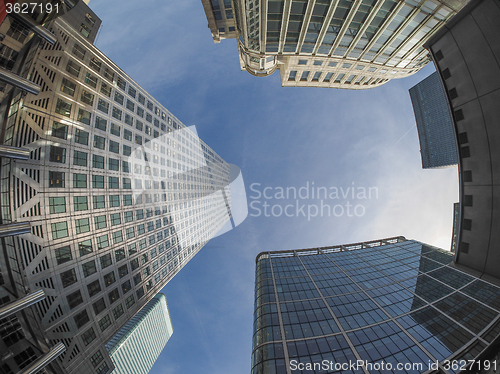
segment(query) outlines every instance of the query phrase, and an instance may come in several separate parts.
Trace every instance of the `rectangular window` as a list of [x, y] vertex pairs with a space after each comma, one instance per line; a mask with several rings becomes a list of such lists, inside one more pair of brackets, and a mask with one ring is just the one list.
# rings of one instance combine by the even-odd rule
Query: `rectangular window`
[[116, 262], [118, 262], [124, 259], [125, 259], [125, 252], [124, 248], [119, 248], [121, 249], [115, 250], [115, 258]]
[[100, 257], [101, 268], [103, 269], [111, 265], [112, 263], [112, 261], [111, 254], [107, 254], [105, 255]]
[[114, 272], [107, 273], [104, 277], [105, 286], [107, 287], [114, 283], [116, 280]]
[[136, 97], [136, 89], [131, 86], [129, 86], [128, 93], [128, 94], [134, 98]]
[[80, 66], [71, 60], [69, 60], [66, 67], [66, 71], [76, 77], [79, 77], [79, 75], [81, 68]]
[[107, 315], [100, 320], [99, 321], [99, 325], [101, 332], [105, 331], [111, 324], [111, 320], [109, 316], [110, 315]]
[[88, 292], [90, 297], [92, 297], [101, 292], [101, 287], [99, 281], [100, 280], [96, 280], [87, 285]]
[[76, 84], [69, 80], [63, 77], [61, 86], [60, 90], [68, 95], [73, 97], [76, 89]]
[[[93, 88], [96, 88], [97, 86], [97, 80], [98, 78], [92, 74], [88, 72], [87, 71], [84, 82]], [[92, 105], [91, 103], [90, 105]]]
[[69, 235], [68, 233], [67, 222], [59, 222], [57, 223], [52, 223], [51, 225], [53, 241], [54, 240], [61, 238], [68, 237]]
[[77, 44], [74, 44], [72, 51], [73, 54], [77, 57], [83, 60], [86, 52], [86, 50]]
[[94, 57], [91, 57], [90, 61], [89, 62], [89, 66], [94, 70], [98, 72], [100, 72], [101, 66], [102, 65], [101, 61], [100, 61]]
[[50, 214], [53, 214], [62, 213], [66, 212], [65, 197], [49, 197], [49, 210]]
[[125, 281], [127, 282], [122, 283], [121, 288], [122, 286], [122, 292], [124, 295], [133, 288], [132, 287], [130, 280]]
[[83, 166], [87, 166], [87, 153], [74, 150], [73, 165]]
[[97, 245], [98, 250], [106, 248], [109, 246], [109, 242], [108, 235], [102, 235], [104, 236], [97, 237], [96, 239]]
[[133, 117], [130, 115], [126, 113], [125, 114], [125, 120], [124, 120], [126, 124], [130, 125], [128, 126], [133, 126]]
[[105, 67], [104, 70], [104, 74], [105, 78], [112, 82], [113, 82], [115, 73], [110, 69], [107, 67]]
[[87, 346], [93, 341], [96, 339], [96, 335], [93, 328], [91, 327], [81, 335], [83, 341], [85, 345], [86, 346]]
[[122, 105], [123, 105], [124, 101], [124, 95], [123, 95], [120, 93], [116, 91], [115, 90], [114, 101], [116, 102]]
[[109, 111], [109, 103], [104, 100], [100, 98], [99, 97], [97, 109], [107, 114]]
[[51, 146], [50, 147], [50, 152], [49, 159], [51, 162], [64, 163], [65, 163], [65, 161], [66, 149], [61, 147]]
[[135, 104], [131, 100], [127, 99], [126, 106], [127, 109], [133, 112], [134, 112], [135, 108]]
[[124, 129], [123, 133], [123, 137], [125, 140], [132, 141], [132, 132], [126, 129]]
[[59, 98], [58, 99], [56, 105], [55, 112], [64, 116], [69, 117], [70, 117], [71, 113], [72, 104], [65, 101]]
[[113, 242], [114, 244], [121, 243], [123, 240], [123, 236], [122, 231], [116, 231], [118, 232], [113, 232]]
[[111, 226], [113, 226], [121, 224], [121, 218], [120, 213], [115, 213], [110, 215], [111, 222]]
[[94, 135], [94, 147], [100, 149], [104, 150], [105, 148], [105, 138], [97, 135]]
[[152, 122], [152, 115], [149, 113], [147, 113], [146, 116], [146, 121], [150, 123]]
[[110, 195], [109, 198], [110, 207], [118, 207], [120, 206], [120, 202], [119, 195]]
[[100, 175], [92, 175], [92, 187], [95, 188], [104, 188], [104, 176]]
[[124, 79], [122, 77], [118, 76], [117, 79], [117, 86], [121, 89], [125, 91], [126, 87], [126, 83]]
[[124, 213], [124, 219], [126, 223], [134, 221], [133, 220], [133, 212], [131, 211], [129, 211]]
[[[131, 179], [129, 178], [122, 178], [122, 183], [123, 189], [131, 189]], [[131, 195], [125, 195], [124, 198], [124, 205], [132, 205], [132, 202]], [[128, 196], [127, 200], [125, 200], [125, 196]], [[131, 201], [130, 202], [130, 203], [127, 202]]]
[[78, 174], [74, 173], [73, 176], [73, 187], [76, 188], [87, 188], [87, 175], [85, 174]]
[[122, 118], [122, 110], [119, 109], [115, 107], [113, 107], [112, 114], [113, 117], [119, 120], [123, 119]]
[[80, 34], [87, 38], [89, 38], [90, 34], [90, 31], [87, 25], [83, 23], [82, 22], [80, 29]]
[[84, 218], [82, 219], [76, 219], [75, 222], [76, 234], [80, 234], [82, 233], [89, 232], [90, 231], [89, 218]]
[[133, 227], [131, 227], [126, 229], [126, 235], [127, 239], [131, 239], [131, 238], [135, 237], [135, 231]]
[[100, 92], [109, 97], [111, 96], [111, 92], [112, 88], [107, 84], [103, 82], [101, 84]]
[[100, 129], [98, 130], [106, 131], [107, 125], [107, 120], [102, 118], [98, 116], [96, 116], [95, 123], [95, 128]]
[[87, 196], [75, 196], [73, 197], [74, 201], [74, 210], [77, 211], [81, 211], [88, 210], [88, 201]]
[[76, 273], [74, 268], [67, 271], [61, 273], [60, 276], [63, 287], [64, 288], [65, 288], [77, 282], [77, 278]]
[[103, 156], [99, 156], [94, 154], [93, 156], [92, 154], [92, 167], [100, 169], [104, 169], [104, 158]]
[[94, 94], [84, 90], [82, 90], [81, 96], [81, 100], [82, 102], [91, 106], [93, 105], [94, 98]]
[[83, 303], [83, 298], [81, 294], [80, 290], [78, 290], [70, 294], [66, 297], [69, 305], [70, 309], [73, 309], [82, 303]]
[[84, 145], [88, 145], [88, 143], [89, 133], [85, 131], [79, 129], [75, 129], [75, 143], [81, 144]]
[[59, 172], [49, 171], [49, 187], [52, 188], [63, 187], [65, 186], [64, 179], [64, 174], [63, 172]]
[[[137, 253], [137, 248], [136, 243], [131, 243], [133, 244], [129, 244], [128, 247], [129, 256], [131, 256]], [[135, 270], [134, 265], [134, 260], [132, 260], [131, 263], [132, 271]], [[139, 266], [138, 263], [138, 259], [137, 262], [137, 267]]]
[[74, 316], [74, 320], [77, 327], [78, 328], [80, 328], [90, 321], [89, 317], [86, 310], [83, 310], [83, 311], [79, 313]]
[[106, 216], [104, 215], [102, 216], [98, 216], [94, 217], [94, 220], [95, 230], [100, 230], [98, 229], [106, 228], [107, 226], [106, 220]]
[[119, 178], [117, 177], [110, 177], [108, 178], [109, 186], [107, 186], [111, 189], [118, 189], [119, 187]]
[[[144, 118], [144, 109], [138, 106], [137, 109], [137, 115], [138, 115], [142, 118]], [[142, 129], [142, 122], [141, 124], [141, 131]]]
[[77, 119], [78, 121], [83, 123], [87, 125], [90, 125], [91, 119], [91, 113], [81, 108], [79, 108]]
[[134, 296], [133, 294], [131, 295], [130, 296], [126, 298], [125, 303], [128, 310], [135, 302], [134, 297]]
[[114, 310], [113, 308], [113, 313], [115, 320], [119, 318], [120, 316], [124, 314], [124, 309], [122, 304], [119, 304]]
[[59, 265], [69, 261], [73, 259], [72, 258], [71, 248], [68, 244], [68, 246], [66, 246], [55, 249], [55, 255], [58, 266]]
[[100, 209], [105, 208], [105, 196], [93, 196], [93, 208], [96, 209]]
[[92, 243], [90, 239], [78, 243], [78, 244], [80, 256], [82, 257], [89, 254], [93, 252], [93, 251]]
[[112, 134], [119, 137], [120, 135], [120, 126], [117, 125], [113, 123], [111, 123], [111, 127], [110, 130], [111, 134]]
[[109, 158], [108, 160], [108, 164], [109, 170], [119, 171], [119, 160], [117, 159]]
[[95, 260], [92, 260], [82, 264], [82, 268], [84, 276], [87, 277], [97, 272], [97, 268], [96, 265]]
[[106, 309], [106, 305], [104, 299], [102, 298], [100, 299], [94, 303], [93, 304], [93, 308], [96, 315], [100, 314], [100, 313]]

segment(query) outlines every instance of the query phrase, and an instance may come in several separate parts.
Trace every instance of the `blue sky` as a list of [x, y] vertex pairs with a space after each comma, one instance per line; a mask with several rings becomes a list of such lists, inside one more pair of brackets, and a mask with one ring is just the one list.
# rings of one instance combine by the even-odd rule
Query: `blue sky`
[[[458, 169], [422, 170], [416, 129], [408, 89], [433, 72], [433, 66], [428, 66], [417, 74], [402, 80], [394, 80], [379, 88], [364, 91], [281, 87], [278, 72], [267, 78], [257, 78], [240, 71], [235, 39], [213, 44], [200, 0], [165, 1], [93, 0], [88, 4], [104, 22], [96, 45], [136, 81], [188, 126], [196, 126], [199, 136], [227, 161], [241, 168], [247, 191], [248, 201], [258, 207], [267, 202], [270, 206], [296, 204], [291, 200], [255, 198], [258, 194], [249, 188], [255, 183], [253, 190], [277, 191], [278, 187], [298, 188], [308, 185], [343, 188], [377, 188], [379, 198], [328, 200], [331, 205], [350, 203], [363, 206], [365, 215], [348, 217], [346, 213], [338, 217], [265, 217], [250, 207], [247, 219], [235, 229], [210, 241], [163, 290], [167, 297], [175, 332], [150, 373], [245, 374], [250, 373], [255, 256], [262, 251], [341, 244], [401, 235], [447, 249], [450, 245], [454, 202], [458, 201]], [[320, 204], [319, 200], [302, 200], [300, 204]]]

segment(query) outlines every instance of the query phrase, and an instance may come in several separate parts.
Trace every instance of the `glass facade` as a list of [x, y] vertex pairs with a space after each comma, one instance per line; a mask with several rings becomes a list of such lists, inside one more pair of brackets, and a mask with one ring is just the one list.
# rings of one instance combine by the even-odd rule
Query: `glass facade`
[[[454, 123], [448, 101], [447, 95], [438, 72], [435, 72], [409, 90], [417, 125], [418, 132], [421, 150], [422, 168], [436, 168], [458, 165], [458, 157]], [[462, 150], [463, 156], [467, 157], [470, 156], [469, 148], [465, 146], [466, 150]]]
[[373, 373], [386, 372], [419, 373], [430, 369], [447, 373], [456, 373], [465, 366], [464, 360], [473, 359], [490, 344], [500, 331], [500, 288], [452, 267], [453, 254], [419, 242], [398, 237], [379, 241], [309, 250], [260, 253], [257, 259], [252, 366], [252, 374], [331, 373]]

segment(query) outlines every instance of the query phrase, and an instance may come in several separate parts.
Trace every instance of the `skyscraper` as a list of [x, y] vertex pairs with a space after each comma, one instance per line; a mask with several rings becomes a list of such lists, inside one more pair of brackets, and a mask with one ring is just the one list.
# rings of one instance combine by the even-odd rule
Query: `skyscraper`
[[[1, 78], [5, 83], [0, 111], [4, 124], [0, 140], [1, 161], [2, 235], [18, 234], [4, 243], [16, 257], [24, 290], [44, 290], [45, 298], [34, 306], [49, 348], [63, 342], [67, 350], [56, 360], [70, 373], [103, 374], [112, 370], [113, 364], [104, 346], [220, 229], [226, 229], [231, 217], [232, 196], [229, 185], [235, 171], [206, 144], [199, 139], [194, 128], [189, 129], [92, 44], [100, 21], [84, 2], [79, 0], [73, 8], [64, 5], [40, 15], [42, 27], [32, 29], [28, 23], [15, 23], [12, 15], [6, 18], [8, 29], [3, 44], [15, 44], [15, 36], [24, 35], [26, 41], [13, 61], [5, 65], [11, 72], [0, 71]], [[2, 262], [2, 273], [9, 273]]]
[[434, 72], [409, 90], [417, 125], [421, 150], [422, 168], [437, 168], [454, 166], [458, 164], [457, 144], [452, 116], [444, 88], [438, 73]]
[[279, 69], [283, 86], [327, 87], [353, 89], [365, 89], [379, 86], [394, 78], [401, 78], [417, 72], [430, 61], [427, 53], [422, 44], [451, 17], [465, 5], [466, 1], [458, 0], [401, 1], [387, 0], [271, 0], [267, 1], [253, 0], [210, 0], [202, 1], [214, 42], [218, 42], [222, 39], [236, 37], [241, 68], [256, 76], [267, 76]]
[[105, 345], [115, 366], [113, 374], [148, 374], [163, 349], [173, 333], [173, 329], [167, 304], [165, 294], [158, 294], [150, 301]]
[[285, 374], [304, 372], [313, 373], [343, 373], [414, 372], [424, 372], [430, 369], [444, 373], [457, 373], [457, 366], [465, 369], [470, 363], [457, 362], [461, 360], [484, 359], [489, 345], [498, 339], [500, 332], [500, 288], [483, 280], [454, 268], [453, 254], [403, 237], [382, 240], [320, 248], [260, 253], [257, 257], [256, 274], [252, 374], [278, 373]]

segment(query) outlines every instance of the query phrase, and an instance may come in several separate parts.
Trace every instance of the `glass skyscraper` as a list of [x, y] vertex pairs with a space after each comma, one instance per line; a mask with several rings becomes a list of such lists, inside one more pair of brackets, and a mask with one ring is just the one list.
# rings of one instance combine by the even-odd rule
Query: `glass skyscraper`
[[467, 3], [463, 0], [424, 0], [420, 1], [370, 0], [271, 0], [267, 1], [253, 0], [202, 0], [209, 27], [215, 42], [228, 38], [237, 38], [240, 67], [255, 76], [268, 76], [279, 68], [282, 86], [326, 87], [352, 89], [366, 89], [379, 86], [394, 78], [402, 78], [417, 72], [431, 60], [423, 45], [442, 25]]
[[148, 374], [173, 333], [173, 329], [167, 304], [166, 298], [164, 294], [158, 294], [135, 315], [105, 346], [108, 351], [115, 366], [112, 374]]
[[454, 166], [458, 164], [458, 148], [455, 133], [454, 123], [445, 90], [438, 72], [434, 72], [409, 90], [417, 125], [421, 150], [422, 168], [436, 168]]
[[[476, 359], [500, 334], [500, 288], [492, 284], [453, 268], [453, 254], [404, 237], [388, 239], [354, 244], [310, 249], [260, 253], [257, 257], [252, 368], [252, 374], [331, 373], [375, 373], [384, 372], [417, 373], [429, 370], [444, 373], [456, 373], [467, 366], [461, 360]], [[486, 366], [493, 368], [493, 361]]]
[[[39, 15], [41, 27], [31, 28], [30, 21], [10, 14], [1, 26], [6, 31], [2, 46], [24, 44], [0, 63], [13, 74], [7, 75], [0, 69], [0, 79], [8, 83], [1, 86], [0, 111], [4, 127], [0, 134], [1, 220], [2, 249], [9, 253], [11, 266], [0, 256], [2, 277], [9, 278], [18, 266], [18, 289], [44, 292], [33, 309], [49, 348], [62, 343], [66, 350], [55, 361], [69, 373], [104, 374], [113, 370], [113, 364], [104, 346], [213, 236], [231, 226], [233, 200], [229, 186], [235, 170], [197, 136], [195, 129], [187, 127], [92, 44], [101, 21], [83, 1], [52, 3], [51, 10]], [[23, 368], [37, 358], [35, 352], [26, 360], [4, 362], [8, 366]], [[9, 302], [22, 295], [13, 289]]]

